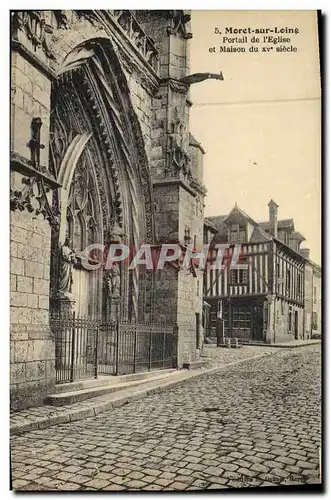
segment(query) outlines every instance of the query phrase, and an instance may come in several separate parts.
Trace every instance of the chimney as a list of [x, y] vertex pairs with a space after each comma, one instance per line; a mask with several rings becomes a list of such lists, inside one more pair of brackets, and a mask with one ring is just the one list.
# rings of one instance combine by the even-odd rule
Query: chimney
[[269, 203], [268, 202], [269, 210], [269, 220], [270, 234], [275, 237], [277, 237], [277, 223], [278, 205], [271, 199]]
[[310, 249], [306, 248], [302, 249], [300, 249], [300, 253], [304, 258], [309, 259], [310, 259]]

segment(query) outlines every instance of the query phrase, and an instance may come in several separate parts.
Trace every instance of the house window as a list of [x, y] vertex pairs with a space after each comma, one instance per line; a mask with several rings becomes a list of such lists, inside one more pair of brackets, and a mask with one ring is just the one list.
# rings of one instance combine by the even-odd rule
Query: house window
[[251, 312], [249, 308], [247, 307], [235, 307], [233, 308], [232, 317], [232, 328], [235, 329], [249, 330], [251, 327]]
[[288, 270], [286, 272], [286, 292], [289, 296], [290, 293], [291, 285], [291, 272], [292, 271]]
[[247, 242], [246, 233], [246, 228], [243, 226], [239, 226], [239, 224], [236, 224], [231, 226], [230, 233], [230, 244], [243, 243]]
[[277, 285], [277, 294], [280, 294], [281, 287], [280, 280], [281, 271], [280, 267], [280, 263], [279, 260], [276, 264], [276, 269]]
[[284, 234], [284, 243], [287, 245], [289, 245], [289, 235], [286, 231]]
[[292, 328], [292, 312], [293, 311], [289, 310], [288, 317], [288, 331], [291, 332]]
[[233, 285], [240, 285], [247, 284], [248, 280], [248, 275], [247, 270], [239, 269], [234, 269], [230, 270], [230, 284]]
[[301, 296], [301, 276], [299, 273], [297, 276], [297, 296]]
[[314, 292], [313, 298], [314, 296], [314, 303], [317, 303], [317, 288], [318, 287], [314, 286], [314, 290], [313, 294]]

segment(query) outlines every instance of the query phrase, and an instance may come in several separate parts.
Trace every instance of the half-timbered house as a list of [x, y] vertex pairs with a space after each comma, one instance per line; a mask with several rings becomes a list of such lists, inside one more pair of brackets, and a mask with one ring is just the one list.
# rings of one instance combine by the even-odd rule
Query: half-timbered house
[[[269, 218], [267, 222], [258, 223], [236, 205], [227, 216], [210, 217], [205, 222], [205, 245], [210, 243], [209, 254], [204, 275], [204, 300], [210, 304], [210, 327], [206, 334], [215, 337], [217, 318], [224, 321], [224, 336], [238, 339], [243, 342], [275, 343], [304, 337], [304, 278], [306, 259], [300, 252], [300, 244], [305, 238], [295, 231], [293, 219], [277, 220], [278, 206], [272, 199], [269, 203]], [[222, 267], [216, 265], [218, 251], [223, 253]], [[234, 255], [238, 250], [239, 245], [239, 259], [234, 259]]]

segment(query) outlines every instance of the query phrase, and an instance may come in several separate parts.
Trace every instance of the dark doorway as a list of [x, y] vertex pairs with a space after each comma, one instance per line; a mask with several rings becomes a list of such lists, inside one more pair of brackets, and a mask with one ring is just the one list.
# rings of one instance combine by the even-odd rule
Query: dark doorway
[[295, 339], [298, 339], [298, 311], [294, 311], [294, 331]]
[[253, 306], [252, 311], [252, 320], [251, 324], [252, 332], [252, 340], [259, 341], [263, 342], [263, 310], [262, 305], [256, 305], [258, 306]]

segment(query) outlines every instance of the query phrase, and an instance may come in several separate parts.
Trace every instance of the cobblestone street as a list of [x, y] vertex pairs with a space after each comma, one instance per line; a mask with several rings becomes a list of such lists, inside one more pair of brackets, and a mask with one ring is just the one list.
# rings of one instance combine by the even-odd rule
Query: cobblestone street
[[319, 458], [321, 415], [321, 380], [320, 345], [315, 345], [292, 349], [281, 349], [270, 356], [231, 367], [218, 373], [194, 379], [186, 384], [126, 405], [120, 408], [77, 422], [34, 431], [12, 438], [11, 447], [13, 488], [23, 490], [195, 490], [287, 484], [320, 483]]

